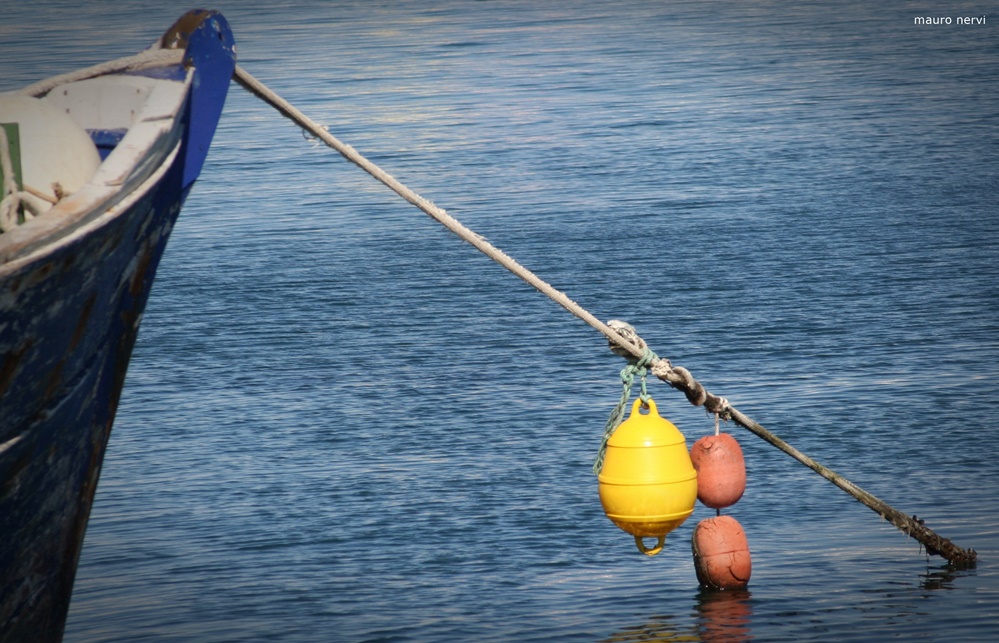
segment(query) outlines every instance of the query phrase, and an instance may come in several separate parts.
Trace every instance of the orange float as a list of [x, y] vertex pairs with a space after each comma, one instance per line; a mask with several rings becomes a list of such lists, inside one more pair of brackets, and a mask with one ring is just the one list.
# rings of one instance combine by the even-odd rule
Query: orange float
[[697, 472], [698, 500], [707, 507], [719, 509], [734, 505], [742, 496], [746, 487], [746, 472], [743, 454], [738, 442], [728, 433], [701, 437], [691, 448], [690, 455], [693, 466]]
[[716, 589], [733, 589], [745, 587], [748, 583], [751, 575], [751, 561], [747, 538], [739, 522], [730, 516], [718, 516], [703, 520], [695, 527], [691, 541], [695, 570], [699, 583], [704, 586]]

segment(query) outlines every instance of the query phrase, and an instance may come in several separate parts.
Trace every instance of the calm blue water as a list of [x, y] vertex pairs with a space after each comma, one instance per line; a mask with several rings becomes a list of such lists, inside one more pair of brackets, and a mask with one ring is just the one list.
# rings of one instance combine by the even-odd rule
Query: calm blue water
[[[656, 558], [646, 558], [602, 515], [590, 466], [607, 416], [620, 394], [617, 359], [601, 336], [496, 266], [234, 85], [211, 155], [173, 235], [143, 322], [90, 522], [67, 627], [66, 641], [783, 641], [982, 641], [999, 635], [999, 469], [996, 460], [999, 348], [999, 14], [992, 3], [815, 2], [474, 2], [216, 2], [233, 25], [243, 66], [342, 138], [604, 319], [628, 319], [654, 348], [793, 445], [981, 557], [977, 570], [954, 571], [841, 491], [736, 425], [725, 427], [743, 443], [749, 474], [748, 492], [730, 511], [747, 531], [753, 557], [753, 578], [746, 592], [699, 592], [688, 545], [693, 525], [714, 513], [700, 506]], [[138, 0], [108, 7], [45, 0], [6, 9], [0, 35], [4, 88], [134, 51], [156, 38], [180, 11]], [[661, 410], [692, 440], [713, 430], [712, 419], [657, 380], [649, 386]], [[918, 14], [987, 16], [986, 26], [914, 27]]]

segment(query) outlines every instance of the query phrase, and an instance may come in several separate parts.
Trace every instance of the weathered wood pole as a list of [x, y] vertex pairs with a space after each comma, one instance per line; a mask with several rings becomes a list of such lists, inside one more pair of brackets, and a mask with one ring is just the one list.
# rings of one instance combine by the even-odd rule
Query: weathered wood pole
[[696, 406], [703, 406], [710, 412], [717, 412], [720, 416], [732, 420], [811, 469], [880, 515], [904, 533], [914, 538], [924, 546], [928, 554], [941, 556], [957, 568], [968, 568], [976, 566], [977, 554], [974, 549], [962, 549], [925, 526], [916, 516], [908, 516], [796, 449], [752, 419], [731, 406], [724, 398], [711, 394], [682, 367], [673, 367], [668, 360], [661, 358], [650, 367], [652, 373], [675, 388], [683, 392], [689, 401]]
[[729, 411], [732, 420], [805, 465], [879, 514], [904, 533], [913, 537], [923, 545], [929, 554], [942, 556], [955, 567], [962, 568], [974, 567], [978, 556], [974, 549], [962, 549], [925, 526], [916, 516], [909, 517], [853, 483], [799, 451], [739, 411], [730, 407]]

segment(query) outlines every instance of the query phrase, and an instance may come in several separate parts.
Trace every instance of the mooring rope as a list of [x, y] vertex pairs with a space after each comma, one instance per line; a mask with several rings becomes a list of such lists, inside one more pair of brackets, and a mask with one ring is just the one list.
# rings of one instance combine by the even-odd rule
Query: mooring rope
[[[233, 76], [243, 87], [269, 104], [312, 135], [319, 139], [407, 201], [415, 206], [492, 259], [525, 281], [606, 336], [610, 341], [623, 342], [615, 332], [563, 293], [532, 273], [481, 236], [463, 225], [444, 210], [407, 187], [348, 145], [339, 140], [325, 129], [261, 83], [244, 69], [238, 65]], [[621, 343], [635, 358], [639, 359], [644, 355], [640, 349], [632, 345]]]
[[722, 419], [734, 421], [812, 469], [888, 520], [904, 533], [915, 538], [924, 545], [928, 553], [941, 555], [957, 567], [973, 567], [978, 556], [974, 549], [961, 549], [926, 527], [922, 521], [904, 514], [803, 454], [730, 405], [725, 398], [710, 393], [685, 368], [672, 365], [668, 359], [655, 357], [630, 325], [620, 322], [603, 323], [568, 297], [449, 215], [446, 211], [411, 190], [351, 147], [341, 141], [237, 65], [233, 78], [250, 92], [272, 106], [303, 129], [323, 142], [464, 240], [604, 335], [616, 354], [647, 362], [646, 366], [652, 374], [684, 393], [690, 403], [704, 408]]

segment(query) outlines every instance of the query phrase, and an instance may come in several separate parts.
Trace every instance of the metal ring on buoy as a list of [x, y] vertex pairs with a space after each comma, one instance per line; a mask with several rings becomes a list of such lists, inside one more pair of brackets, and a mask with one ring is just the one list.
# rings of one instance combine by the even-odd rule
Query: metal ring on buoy
[[635, 535], [634, 537], [637, 547], [641, 553], [651, 557], [656, 555], [661, 552], [664, 546], [665, 538], [665, 534], [658, 536], [657, 546], [650, 548], [646, 548], [642, 536]]

